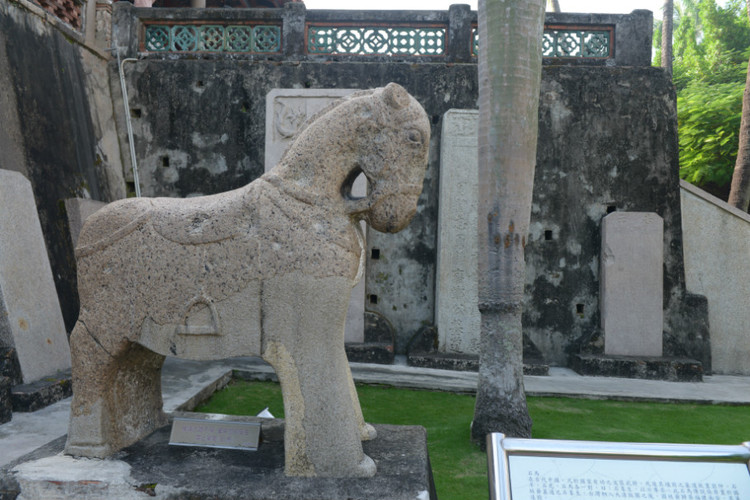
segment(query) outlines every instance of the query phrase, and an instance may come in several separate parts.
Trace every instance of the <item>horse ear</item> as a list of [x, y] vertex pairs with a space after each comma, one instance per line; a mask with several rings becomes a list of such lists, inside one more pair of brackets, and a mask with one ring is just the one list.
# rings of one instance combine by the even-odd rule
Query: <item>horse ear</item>
[[409, 95], [405, 89], [396, 83], [389, 83], [384, 89], [383, 94], [383, 98], [388, 105], [397, 110], [404, 108], [409, 105]]

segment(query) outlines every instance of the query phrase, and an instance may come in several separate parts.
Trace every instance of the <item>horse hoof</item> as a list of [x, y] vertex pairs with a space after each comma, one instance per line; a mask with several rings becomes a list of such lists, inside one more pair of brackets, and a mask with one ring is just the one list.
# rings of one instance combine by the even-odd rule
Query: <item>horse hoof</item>
[[365, 423], [361, 430], [361, 441], [367, 441], [375, 439], [377, 436], [377, 432], [373, 426], [367, 423]]
[[365, 455], [359, 464], [357, 468], [356, 475], [358, 477], [374, 477], [377, 471], [377, 467], [374, 461], [369, 456]]

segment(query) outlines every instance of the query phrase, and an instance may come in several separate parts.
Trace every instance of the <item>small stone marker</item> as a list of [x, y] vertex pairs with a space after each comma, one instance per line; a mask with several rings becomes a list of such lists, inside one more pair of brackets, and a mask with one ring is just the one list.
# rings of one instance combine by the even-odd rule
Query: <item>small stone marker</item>
[[0, 346], [14, 347], [18, 356], [23, 382], [30, 383], [62, 370], [70, 369], [71, 365], [68, 341], [30, 182], [21, 173], [0, 169]]
[[605, 355], [645, 356], [662, 357], [663, 307], [663, 219], [655, 213], [627, 212], [615, 212], [604, 217], [602, 227], [600, 291], [601, 327], [604, 331]]
[[[357, 89], [273, 89], [266, 96], [266, 107], [265, 170], [267, 172], [276, 165], [303, 123], [320, 111], [337, 100], [357, 91]], [[345, 342], [364, 342], [365, 282], [364, 276], [352, 290], [346, 321]], [[367, 183], [363, 175], [353, 184], [352, 195], [359, 197], [366, 197]], [[363, 234], [366, 225], [362, 222]]]
[[453, 353], [479, 354], [480, 315], [477, 306], [477, 188], [478, 176], [477, 139], [478, 112], [474, 110], [453, 110], [444, 113], [442, 126], [438, 231], [438, 246], [436, 288], [436, 318], [440, 350]]
[[197, 418], [175, 417], [173, 423], [169, 444], [183, 446], [193, 446], [254, 451], [258, 449], [261, 427], [260, 422], [251, 422], [244, 420], [234, 420], [225, 415], [213, 415], [220, 418]]

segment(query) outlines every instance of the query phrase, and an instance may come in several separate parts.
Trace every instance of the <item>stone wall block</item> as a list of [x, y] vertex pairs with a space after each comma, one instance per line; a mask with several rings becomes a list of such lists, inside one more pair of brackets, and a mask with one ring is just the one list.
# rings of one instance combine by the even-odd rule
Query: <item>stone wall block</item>
[[305, 35], [306, 9], [304, 4], [300, 2], [286, 3], [284, 7], [283, 24], [283, 49], [284, 55], [287, 59], [298, 60], [304, 57], [306, 44]]
[[471, 52], [472, 42], [471, 37], [473, 16], [469, 5], [465, 4], [452, 4], [449, 9], [449, 19], [448, 36], [446, 56], [449, 61], [458, 62], [470, 62], [472, 56]]

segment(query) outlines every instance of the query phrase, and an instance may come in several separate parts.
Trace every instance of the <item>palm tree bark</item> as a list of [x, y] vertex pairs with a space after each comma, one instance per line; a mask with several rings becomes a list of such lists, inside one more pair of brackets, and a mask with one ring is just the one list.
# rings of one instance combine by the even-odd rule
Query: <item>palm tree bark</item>
[[670, 76], [672, 75], [672, 65], [673, 57], [672, 50], [673, 28], [674, 11], [673, 0], [665, 0], [663, 8], [662, 36], [661, 45], [661, 67], [667, 70]]
[[[736, 207], [745, 212], [750, 208], [750, 65], [749, 63], [743, 99], [742, 113], [739, 137], [739, 148], [733, 174], [728, 202], [732, 206]], [[750, 18], [750, 0], [747, 4], [748, 15]]]
[[531, 430], [523, 383], [521, 304], [523, 298], [525, 267], [524, 252], [530, 216], [538, 130], [538, 111], [542, 56], [542, 40], [545, 0], [479, 0], [479, 177], [478, 238], [479, 306], [481, 317], [479, 382], [471, 438], [482, 446], [489, 432], [501, 432], [511, 436], [529, 437]]

